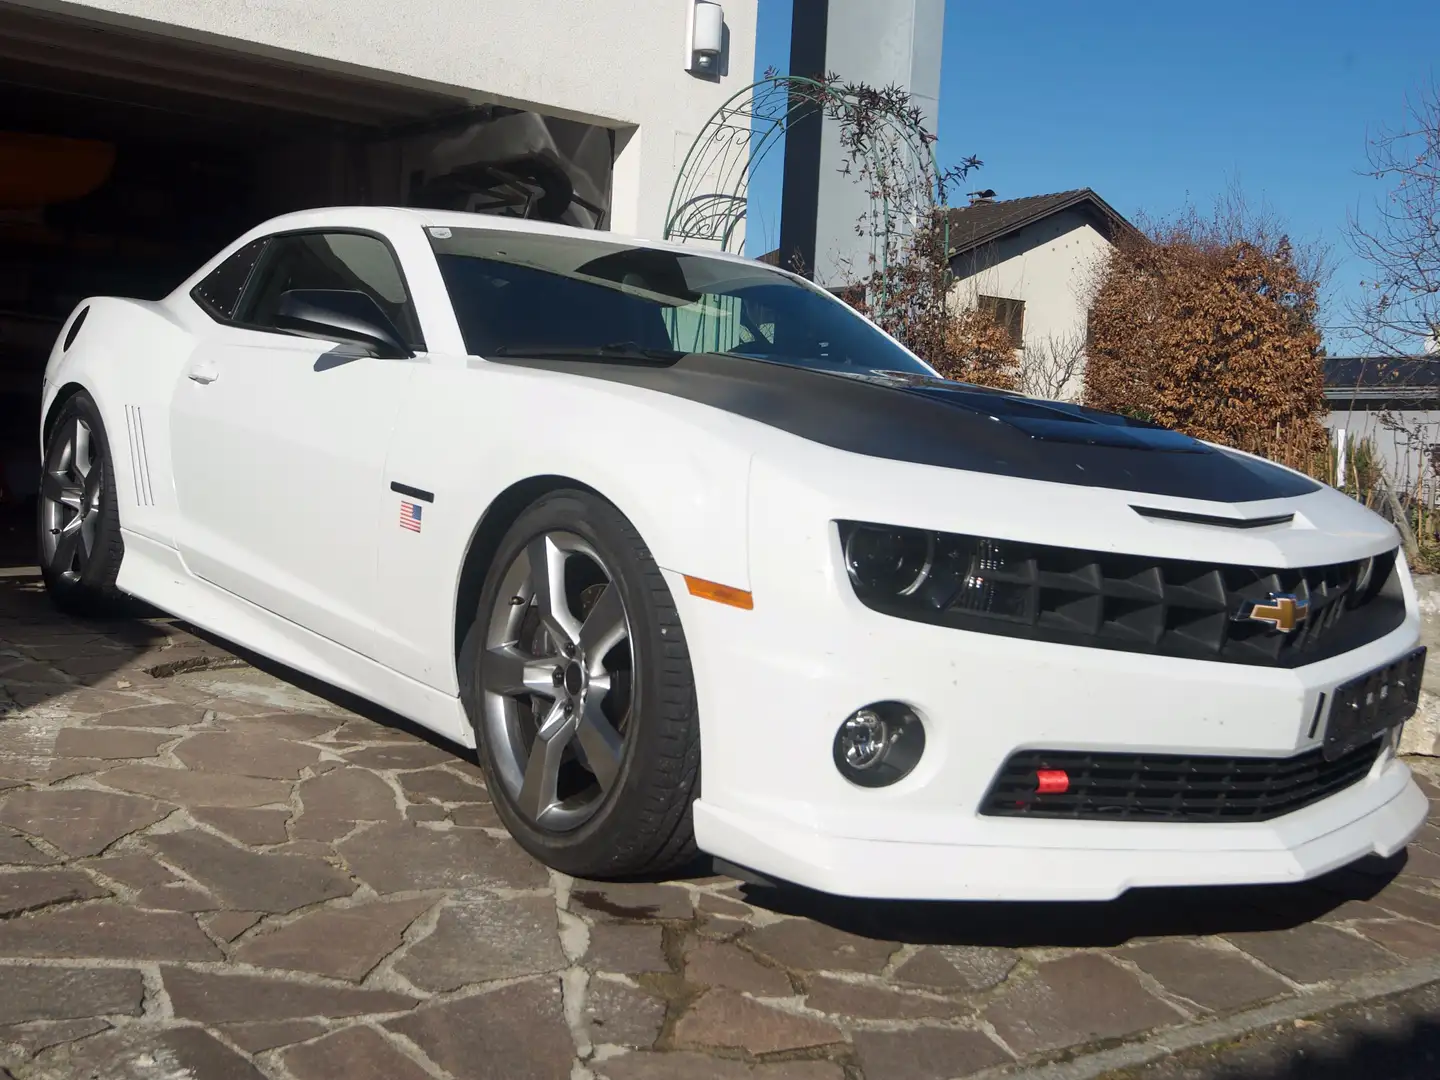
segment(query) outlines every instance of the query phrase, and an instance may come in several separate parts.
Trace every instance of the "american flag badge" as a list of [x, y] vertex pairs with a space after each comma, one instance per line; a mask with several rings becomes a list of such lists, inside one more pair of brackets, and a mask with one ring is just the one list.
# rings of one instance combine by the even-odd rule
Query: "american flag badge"
[[399, 523], [401, 527], [417, 533], [421, 532], [422, 507], [414, 502], [406, 500], [401, 502]]

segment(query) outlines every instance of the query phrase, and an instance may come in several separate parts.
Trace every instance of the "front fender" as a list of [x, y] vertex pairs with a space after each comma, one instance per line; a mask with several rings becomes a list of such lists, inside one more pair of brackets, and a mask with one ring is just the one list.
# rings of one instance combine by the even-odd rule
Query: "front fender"
[[[191, 333], [163, 305], [112, 297], [96, 297], [81, 302], [62, 328], [47, 362], [41, 409], [41, 453], [43, 458], [45, 432], [60, 397], [81, 388], [91, 396], [99, 410], [107, 432], [117, 484], [118, 508], [124, 527], [169, 543], [175, 505], [169, 467], [168, 404], [175, 378], [194, 345]], [[85, 321], [68, 349], [64, 345], [76, 318], [86, 310]]]
[[745, 431], [752, 422], [700, 405], [617, 384], [549, 372], [430, 357], [398, 421], [386, 467], [386, 481], [433, 494], [434, 502], [424, 507], [423, 540], [387, 527], [383, 516], [379, 555], [382, 587], [398, 598], [390, 608], [393, 654], [380, 659], [437, 688], [455, 693], [453, 666], [455, 600], [466, 555], [479, 523], [502, 493], [530, 478], [552, 476], [574, 480], [608, 499], [636, 526], [660, 568], [746, 590], [750, 588], [748, 545], [749, 470], [753, 452]]

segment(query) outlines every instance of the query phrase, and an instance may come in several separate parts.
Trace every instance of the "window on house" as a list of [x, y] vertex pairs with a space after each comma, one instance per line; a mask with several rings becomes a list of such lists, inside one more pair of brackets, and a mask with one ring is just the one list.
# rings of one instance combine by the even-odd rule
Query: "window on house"
[[1021, 300], [980, 295], [978, 299], [978, 306], [982, 309], [990, 312], [997, 323], [1007, 331], [1013, 347], [1018, 349], [1023, 347], [1024, 335], [1024, 318], [1025, 302]]

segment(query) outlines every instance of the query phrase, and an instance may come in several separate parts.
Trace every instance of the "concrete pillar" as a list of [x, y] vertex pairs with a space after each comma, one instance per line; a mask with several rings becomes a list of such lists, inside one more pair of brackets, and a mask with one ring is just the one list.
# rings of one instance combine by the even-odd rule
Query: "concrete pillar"
[[[896, 85], [909, 91], [929, 131], [937, 130], [945, 0], [794, 0], [790, 74], [834, 73], [844, 82], [863, 83], [879, 89]], [[781, 229], [782, 265], [798, 248], [816, 280], [828, 285], [841, 285], [848, 276], [864, 274], [871, 246], [868, 238], [855, 235], [855, 226], [870, 205], [864, 186], [841, 172], [846, 162], [837, 121], [825, 120], [817, 134], [804, 124], [787, 134]]]

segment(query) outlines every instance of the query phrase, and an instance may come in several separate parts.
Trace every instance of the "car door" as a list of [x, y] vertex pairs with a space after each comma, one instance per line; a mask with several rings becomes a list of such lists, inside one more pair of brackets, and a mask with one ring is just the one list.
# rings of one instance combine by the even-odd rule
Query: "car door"
[[360, 289], [374, 297], [411, 348], [423, 353], [418, 321], [397, 256], [385, 240], [369, 233], [323, 230], [270, 237], [230, 319], [213, 313], [214, 327], [202, 336], [174, 390], [171, 406], [173, 472], [178, 506], [177, 547], [194, 575], [340, 643], [370, 656], [380, 633], [375, 595], [377, 515], [394, 507], [382, 482], [386, 455], [395, 421], [416, 366], [413, 360], [376, 359], [362, 349], [282, 332], [275, 325], [281, 294], [293, 289]]

